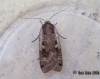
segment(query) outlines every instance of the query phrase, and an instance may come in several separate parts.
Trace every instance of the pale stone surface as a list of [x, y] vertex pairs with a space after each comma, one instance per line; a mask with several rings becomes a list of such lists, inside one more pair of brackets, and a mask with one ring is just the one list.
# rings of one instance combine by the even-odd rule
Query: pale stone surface
[[[87, 17], [89, 16], [91, 12], [89, 12], [80, 8], [73, 7], [67, 6], [53, 6], [55, 7], [50, 7], [34, 11], [34, 10], [28, 13], [24, 16], [11, 25], [10, 27], [2, 37], [1, 36], [0, 43], [0, 79], [81, 79], [99, 79], [100, 77], [99, 75], [95, 75], [91, 74], [90, 76], [85, 74], [80, 76], [77, 72], [77, 74], [73, 74], [73, 72], [74, 70], [79, 71], [84, 71], [82, 72], [89, 71], [99, 71], [100, 69], [100, 65], [99, 61], [100, 59], [98, 56], [97, 58], [97, 53], [100, 52], [100, 41], [99, 43], [100, 37], [100, 27], [99, 22], [97, 22], [94, 20], [92, 14], [91, 17]], [[63, 36], [67, 38], [68, 39], [64, 39], [60, 38], [61, 45], [63, 57], [63, 61], [64, 65], [62, 71], [60, 72], [51, 71], [45, 74], [43, 73], [42, 72], [39, 65], [39, 61], [37, 60], [39, 56], [39, 40], [38, 40], [33, 43], [32, 42], [38, 35], [41, 27], [41, 23], [36, 19], [21, 19], [24, 18], [42, 18], [46, 20], [50, 18], [51, 16], [57, 12], [66, 8], [66, 7], [70, 7], [69, 8], [53, 17], [50, 21], [54, 24], [57, 22], [59, 23], [56, 26], [57, 29], [59, 33]], [[83, 15], [82, 14], [83, 12], [87, 12]]]
[[6, 29], [10, 27], [13, 23], [14, 22], [19, 18], [28, 12], [32, 10], [35, 10], [40, 9], [46, 7], [52, 6], [63, 5], [67, 6], [68, 5], [74, 7], [78, 7], [89, 10], [90, 9], [92, 9], [91, 12], [93, 11], [95, 12], [98, 7], [99, 10], [100, 6], [100, 1], [98, 0], [9, 0], [11, 1], [7, 0], [0, 0], [0, 38], [6, 30]]

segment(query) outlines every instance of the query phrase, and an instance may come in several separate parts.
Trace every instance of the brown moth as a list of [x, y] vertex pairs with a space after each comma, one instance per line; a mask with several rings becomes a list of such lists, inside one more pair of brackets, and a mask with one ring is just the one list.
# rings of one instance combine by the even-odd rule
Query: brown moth
[[[39, 37], [39, 54], [40, 66], [43, 73], [45, 73], [51, 70], [60, 71], [62, 70], [63, 64], [62, 55], [60, 43], [59, 36], [65, 39], [65, 38], [60, 35], [59, 34], [55, 26], [57, 23], [55, 25], [53, 24], [49, 21], [53, 16], [59, 13], [59, 12], [55, 14], [47, 21], [45, 21], [44, 24], [42, 24], [42, 28], [41, 28], [38, 36], [33, 42]], [[33, 18], [35, 19], [39, 19], [43, 20], [44, 19], [38, 18]], [[39, 22], [43, 23], [41, 21]], [[66, 9], [62, 10], [63, 11]]]

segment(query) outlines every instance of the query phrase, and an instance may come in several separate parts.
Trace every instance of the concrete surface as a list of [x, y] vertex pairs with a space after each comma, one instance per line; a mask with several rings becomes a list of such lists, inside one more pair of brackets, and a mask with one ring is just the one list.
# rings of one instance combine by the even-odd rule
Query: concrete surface
[[0, 35], [1, 37], [6, 30], [7, 29], [13, 24], [11, 23], [13, 23], [19, 18], [28, 12], [32, 10], [35, 10], [51, 6], [56, 6], [63, 5], [68, 6], [68, 5], [72, 7], [79, 7], [83, 9], [91, 10], [91, 12], [95, 12], [97, 9], [98, 8], [99, 10], [100, 5], [100, 1], [98, 0], [88, 0], [90, 1], [86, 0], [9, 0], [11, 1], [7, 0], [0, 0]]
[[[6, 22], [11, 23], [11, 19], [12, 20], [16, 18], [11, 18], [7, 21], [0, 23], [5, 26], [3, 28], [2, 26], [3, 33], [2, 31], [2, 36], [0, 39], [0, 79], [81, 79], [99, 79], [100, 77], [100, 76], [95, 74], [87, 75], [88, 74], [79, 75], [79, 71], [83, 72], [88, 71], [92, 73], [94, 71], [100, 71], [100, 69], [99, 64], [100, 66], [99, 60], [100, 60], [99, 56], [97, 56], [100, 51], [100, 44], [99, 39], [100, 41], [100, 36], [99, 31], [100, 33], [99, 16], [99, 10], [94, 16], [93, 13], [96, 12], [96, 7], [100, 6], [98, 5], [100, 3], [96, 3], [97, 5], [94, 6], [95, 11], [91, 10], [92, 2], [93, 0], [91, 2], [91, 6], [87, 6], [86, 1], [80, 0], [79, 2], [75, 0], [73, 0], [70, 4], [70, 2], [67, 3], [71, 5], [68, 5], [64, 4], [64, 0], [61, 2], [60, 1], [56, 1], [51, 7], [52, 0], [51, 2], [48, 6], [41, 4], [39, 5], [43, 5], [42, 8], [37, 9], [32, 9], [28, 12], [22, 17], [19, 17], [23, 14], [20, 15], [20, 11], [21, 9], [20, 7], [17, 15], [16, 12], [14, 16], [18, 16], [19, 19], [12, 23], [10, 27], [8, 26], [7, 26]], [[37, 59], [39, 56], [39, 40], [38, 40], [33, 43], [31, 42], [38, 36], [41, 26], [41, 22], [40, 24], [39, 20], [33, 19], [22, 19], [25, 18], [32, 18], [36, 17], [38, 18], [42, 18], [46, 20], [55, 13], [66, 8], [66, 7], [70, 7], [69, 8], [55, 16], [50, 20], [54, 25], [57, 21], [59, 23], [55, 26], [61, 35], [67, 38], [66, 40], [61, 38], [60, 39], [63, 57], [63, 61], [64, 65], [62, 70], [63, 71], [59, 72], [52, 71], [45, 74], [43, 73], [42, 72], [39, 65], [39, 61]], [[86, 5], [84, 10], [84, 8], [83, 3], [85, 6]], [[22, 13], [24, 14], [25, 9]], [[3, 34], [4, 30], [6, 32]], [[77, 71], [76, 75], [74, 73]], [[34, 6], [36, 5], [34, 2]], [[7, 30], [4, 28], [8, 28]], [[42, 2], [45, 3], [45, 2], [46, 1]], [[77, 5], [74, 4], [78, 3], [77, 4]], [[4, 17], [6, 16], [1, 16]]]

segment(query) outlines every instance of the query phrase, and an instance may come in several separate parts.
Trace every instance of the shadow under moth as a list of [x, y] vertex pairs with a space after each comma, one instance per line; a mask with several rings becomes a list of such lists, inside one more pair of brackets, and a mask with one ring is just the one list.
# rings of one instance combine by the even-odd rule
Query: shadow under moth
[[[57, 23], [55, 25], [50, 22], [50, 19], [55, 15], [61, 12], [62, 11], [59, 12], [55, 14], [47, 21], [43, 20], [45, 19], [37, 18], [33, 18], [36, 19], [40, 19], [45, 21], [44, 24], [40, 21], [42, 25], [42, 29], [41, 27], [38, 37], [33, 41], [31, 42], [33, 42], [39, 38], [39, 54], [40, 66], [43, 73], [45, 73], [51, 70], [60, 71], [62, 70], [63, 64], [62, 55], [60, 43], [59, 36], [65, 39], [67, 38], [62, 37], [58, 32], [55, 26]], [[66, 9], [62, 10], [63, 11]]]

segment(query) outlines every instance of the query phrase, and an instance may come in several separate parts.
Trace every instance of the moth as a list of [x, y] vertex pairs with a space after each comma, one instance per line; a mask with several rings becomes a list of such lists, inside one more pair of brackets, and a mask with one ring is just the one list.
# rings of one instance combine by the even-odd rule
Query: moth
[[[46, 21], [44, 20], [45, 21], [44, 24], [40, 21], [42, 25], [42, 26], [39, 33], [38, 37], [33, 41], [31, 42], [33, 42], [39, 38], [39, 53], [40, 67], [43, 73], [45, 73], [52, 70], [57, 71], [61, 71], [63, 66], [62, 54], [61, 49], [60, 43], [59, 36], [65, 39], [67, 38], [62, 37], [58, 32], [55, 26], [57, 23], [56, 24], [52, 24], [50, 21], [51, 18], [55, 15], [61, 12], [61, 11], [53, 15], [50, 19]], [[38, 18], [33, 18], [35, 19], [39, 19], [43, 20], [44, 19]], [[63, 11], [66, 9], [62, 10]]]

